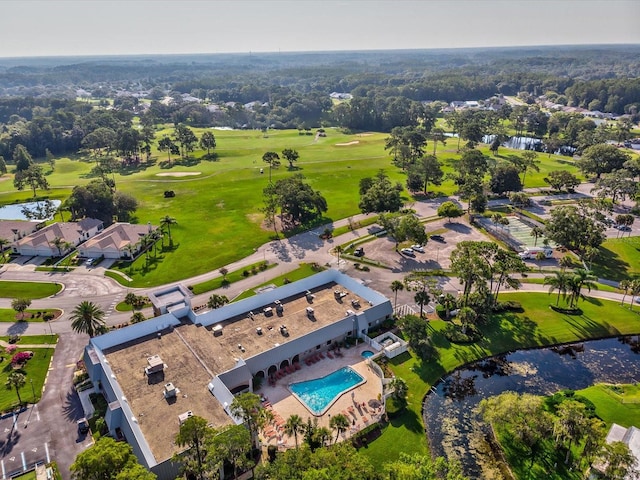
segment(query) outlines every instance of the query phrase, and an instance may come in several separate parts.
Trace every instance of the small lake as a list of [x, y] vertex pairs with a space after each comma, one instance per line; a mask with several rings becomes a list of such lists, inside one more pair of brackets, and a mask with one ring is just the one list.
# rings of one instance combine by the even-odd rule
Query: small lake
[[[38, 209], [43, 207], [46, 202], [27, 202], [25, 203], [13, 204], [0, 207], [0, 220], [31, 220], [23, 212], [25, 208], [33, 212], [37, 212]], [[51, 200], [49, 201], [56, 209], [60, 206], [61, 202], [60, 200]], [[52, 215], [47, 218], [40, 218], [37, 220], [49, 220], [54, 217]]]
[[520, 351], [477, 362], [446, 377], [434, 387], [426, 397], [423, 406], [424, 423], [431, 450], [434, 455], [458, 458], [462, 464], [464, 472], [469, 478], [489, 478], [488, 464], [482, 462], [482, 458], [487, 456], [483, 425], [474, 411], [480, 400], [508, 391], [541, 395], [548, 395], [563, 389], [582, 389], [599, 382], [614, 383], [632, 383], [640, 381], [640, 356], [626, 342], [638, 337], [628, 337], [617, 339], [598, 340], [562, 347]]

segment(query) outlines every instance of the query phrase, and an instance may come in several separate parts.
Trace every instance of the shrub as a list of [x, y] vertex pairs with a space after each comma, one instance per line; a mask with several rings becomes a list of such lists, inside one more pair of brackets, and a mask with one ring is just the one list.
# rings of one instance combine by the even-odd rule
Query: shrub
[[289, 279], [285, 277], [283, 281], [283, 284], [287, 284], [291, 283], [291, 279], [290, 281]]
[[12, 354], [17, 350], [17, 346], [13, 344], [10, 345], [5, 348], [7, 349], [5, 349], [8, 354]]
[[10, 344], [14, 344], [18, 342], [20, 340], [20, 336], [15, 334], [9, 336], [9, 342]]
[[46, 312], [45, 314], [44, 312], [43, 319], [45, 321], [49, 321], [54, 319], [54, 314], [51, 312]]
[[250, 274], [250, 272], [249, 271], [245, 269], [246, 270], [243, 270], [242, 274], [244, 277], [248, 277]]
[[450, 343], [463, 344], [473, 343], [479, 341], [482, 337], [482, 335], [475, 325], [468, 325], [464, 333], [461, 328], [449, 323], [443, 332], [444, 335]]
[[30, 359], [33, 355], [33, 352], [23, 351], [25, 352], [19, 352], [14, 355], [11, 361], [12, 364], [20, 364], [25, 362]]

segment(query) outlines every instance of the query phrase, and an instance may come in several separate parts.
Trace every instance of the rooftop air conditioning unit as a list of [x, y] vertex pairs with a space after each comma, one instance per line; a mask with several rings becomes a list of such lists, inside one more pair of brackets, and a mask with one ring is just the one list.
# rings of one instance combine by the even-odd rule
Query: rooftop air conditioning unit
[[172, 382], [171, 382], [164, 384], [164, 394], [165, 398], [169, 398], [176, 397], [177, 393], [177, 389], [176, 388]]

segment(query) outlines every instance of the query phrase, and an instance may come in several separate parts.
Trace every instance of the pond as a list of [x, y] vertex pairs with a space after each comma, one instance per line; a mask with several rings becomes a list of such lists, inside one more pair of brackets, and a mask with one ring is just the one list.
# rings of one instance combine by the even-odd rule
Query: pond
[[519, 351], [477, 362], [446, 377], [433, 388], [425, 398], [423, 412], [425, 427], [431, 450], [434, 455], [459, 459], [468, 478], [489, 478], [493, 476], [490, 463], [482, 461], [488, 454], [484, 437], [483, 425], [474, 411], [480, 400], [508, 391], [541, 395], [548, 395], [563, 389], [582, 389], [599, 382], [616, 383], [632, 383], [640, 381], [640, 356], [637, 349], [630, 346], [631, 337], [593, 341], [561, 347]]
[[[0, 220], [50, 220], [62, 202], [59, 200], [47, 200], [49, 201], [37, 202], [29, 202], [0, 206]], [[25, 214], [27, 211], [36, 216], [33, 218], [29, 218]], [[51, 208], [54, 211], [51, 213]]]

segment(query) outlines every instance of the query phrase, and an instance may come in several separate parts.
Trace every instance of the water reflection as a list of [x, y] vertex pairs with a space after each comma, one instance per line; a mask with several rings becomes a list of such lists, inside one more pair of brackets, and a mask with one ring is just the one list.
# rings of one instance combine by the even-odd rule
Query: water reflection
[[423, 413], [428, 438], [433, 454], [459, 458], [463, 465], [466, 475], [472, 478], [487, 478], [489, 466], [482, 461], [486, 456], [484, 437], [486, 433], [474, 410], [480, 400], [508, 390], [539, 395], [547, 395], [563, 389], [581, 389], [598, 382], [621, 383], [632, 383], [640, 380], [640, 357], [637, 353], [640, 347], [638, 336], [625, 338], [601, 340], [559, 347], [521, 351], [477, 362], [444, 378], [425, 399]]

